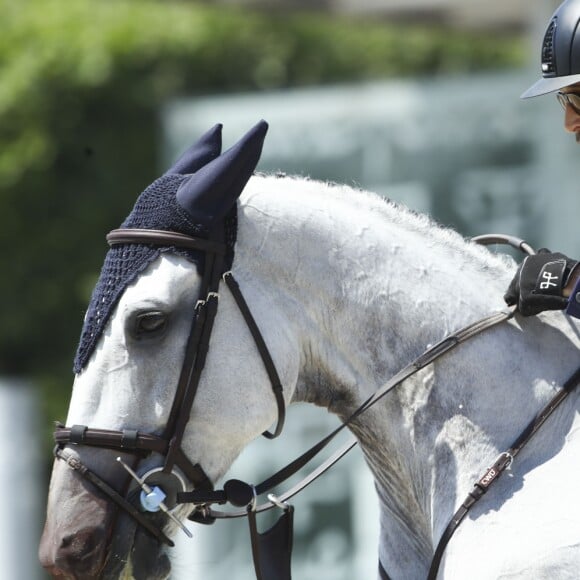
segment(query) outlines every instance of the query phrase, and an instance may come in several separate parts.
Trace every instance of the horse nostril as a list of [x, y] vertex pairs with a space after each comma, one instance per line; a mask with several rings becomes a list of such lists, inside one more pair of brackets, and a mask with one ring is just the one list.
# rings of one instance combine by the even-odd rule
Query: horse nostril
[[95, 545], [95, 535], [98, 535], [98, 530], [83, 530], [83, 531], [68, 535], [63, 537], [60, 548], [61, 549], [81, 556], [88, 552], [93, 552]]
[[75, 578], [85, 578], [96, 577], [98, 571], [102, 564], [103, 548], [105, 536], [103, 528], [89, 528], [64, 536], [57, 551], [55, 559], [55, 567], [66, 574], [71, 574]]

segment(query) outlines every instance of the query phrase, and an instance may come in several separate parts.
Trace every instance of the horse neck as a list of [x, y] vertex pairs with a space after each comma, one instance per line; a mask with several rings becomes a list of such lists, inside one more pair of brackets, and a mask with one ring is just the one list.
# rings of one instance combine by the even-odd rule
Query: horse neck
[[[391, 376], [432, 344], [452, 331], [504, 307], [502, 296], [513, 273], [513, 265], [414, 215], [365, 194], [305, 181], [255, 179], [242, 205], [240, 225], [242, 260], [253, 264], [253, 274], [280, 297], [279, 303], [288, 309], [287, 320], [302, 348], [302, 365], [294, 399], [313, 402], [344, 418]], [[489, 417], [490, 399], [509, 409], [525, 407], [526, 422], [532, 416], [537, 403], [524, 397], [539, 367], [533, 362], [506, 390], [501, 376], [509, 362], [498, 355], [498, 345], [514, 342], [509, 330], [501, 329], [476, 341], [476, 346], [463, 346], [464, 355], [448, 355], [443, 364], [427, 369], [351, 425], [375, 478], [381, 509], [382, 545], [398, 546], [402, 561], [388, 560], [395, 572], [399, 567], [409, 578], [425, 576], [435, 536], [454, 508], [455, 498], [469, 489], [483, 461], [492, 458], [496, 448], [509, 440], [511, 431]], [[471, 444], [466, 453], [459, 448], [467, 438]], [[474, 385], [475, 391], [466, 394], [465, 385]], [[514, 360], [524, 356], [515, 349]]]
[[[303, 351], [302, 382], [309, 390], [299, 389], [296, 395], [328, 407], [320, 397], [331, 388], [335, 406], [337, 391], [354, 398], [367, 396], [391, 374], [425, 349], [426, 345], [439, 339], [465, 322], [504, 306], [502, 296], [510, 275], [509, 267], [480, 248], [469, 246], [456, 234], [437, 227], [424, 218], [390, 204], [375, 196], [344, 187], [332, 186], [306, 180], [262, 178], [251, 181], [241, 207], [238, 255], [259, 285], [285, 297], [279, 302], [292, 309], [288, 319], [293, 322]], [[458, 272], [470, 271], [462, 284]]]

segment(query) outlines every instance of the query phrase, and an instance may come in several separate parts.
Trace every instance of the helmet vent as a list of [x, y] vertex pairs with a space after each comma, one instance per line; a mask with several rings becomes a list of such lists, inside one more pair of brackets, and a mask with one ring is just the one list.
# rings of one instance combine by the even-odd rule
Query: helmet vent
[[554, 39], [557, 26], [557, 19], [553, 18], [547, 29], [543, 40], [541, 56], [541, 64], [543, 76], [549, 76], [556, 75], [556, 66], [554, 48]]

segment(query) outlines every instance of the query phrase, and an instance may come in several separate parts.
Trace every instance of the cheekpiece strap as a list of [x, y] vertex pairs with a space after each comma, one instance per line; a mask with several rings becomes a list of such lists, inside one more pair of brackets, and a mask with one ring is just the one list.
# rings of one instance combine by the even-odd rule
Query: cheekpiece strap
[[232, 294], [241, 313], [251, 333], [269, 378], [276, 401], [278, 413], [278, 419], [274, 432], [265, 431], [262, 435], [269, 439], [273, 439], [279, 436], [284, 426], [286, 410], [282, 384], [277, 371], [276, 367], [258, 326], [248, 306], [237, 282], [234, 278], [232, 272], [227, 272], [223, 275], [223, 279]]

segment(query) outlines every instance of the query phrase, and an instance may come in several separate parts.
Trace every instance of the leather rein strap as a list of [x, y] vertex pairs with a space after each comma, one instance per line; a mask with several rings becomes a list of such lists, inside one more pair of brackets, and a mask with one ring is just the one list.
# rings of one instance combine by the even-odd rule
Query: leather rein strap
[[515, 458], [551, 415], [580, 383], [580, 368], [578, 368], [562, 387], [526, 427], [508, 450], [501, 453], [493, 465], [487, 469], [481, 478], [474, 484], [474, 488], [467, 496], [460, 507], [451, 519], [439, 541], [432, 561], [427, 580], [435, 580], [445, 550], [451, 538], [472, 507], [483, 497], [490, 487], [512, 463]]
[[[258, 496], [270, 491], [294, 475], [314, 458], [341, 432], [372, 406], [400, 384], [443, 355], [473, 337], [510, 319], [514, 314], [514, 309], [506, 309], [479, 320], [461, 329], [432, 346], [394, 376], [363, 403], [344, 421], [332, 432], [292, 462], [258, 485], [250, 486]], [[246, 509], [230, 512], [219, 512], [208, 508], [210, 504], [224, 504], [232, 501], [225, 486], [223, 490], [195, 490], [176, 494], [178, 503], [191, 503], [200, 506], [201, 512], [210, 519], [243, 517], [247, 515]], [[316, 470], [285, 494], [278, 496], [279, 502], [283, 502], [298, 493], [330, 468], [356, 445], [356, 441], [350, 441]], [[255, 512], [265, 511], [276, 507], [276, 503], [271, 501], [254, 507]]]

